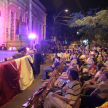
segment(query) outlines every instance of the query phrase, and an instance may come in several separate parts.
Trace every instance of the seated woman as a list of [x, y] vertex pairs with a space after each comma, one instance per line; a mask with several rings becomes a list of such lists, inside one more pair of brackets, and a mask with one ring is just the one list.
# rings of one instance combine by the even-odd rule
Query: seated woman
[[102, 75], [105, 70], [107, 70], [107, 68], [103, 67], [99, 70], [101, 71], [99, 71], [95, 74], [94, 78], [91, 79], [85, 82], [85, 87], [84, 88], [85, 94], [89, 95], [92, 91], [102, 83]]
[[[82, 68], [84, 72], [82, 73], [81, 80], [83, 84], [85, 82], [83, 81], [91, 80], [89, 79], [94, 78], [97, 70], [98, 68], [99, 72], [101, 68], [105, 66], [101, 63], [98, 63], [98, 65], [96, 65], [97, 63], [95, 60], [97, 59], [93, 59], [93, 63], [91, 67], [87, 69], [86, 70], [87, 66], [86, 68], [82, 67], [81, 68]], [[80, 69], [80, 70], [81, 70], [82, 69]], [[87, 71], [84, 71], [85, 70]]]
[[101, 67], [101, 69], [95, 74], [94, 78], [88, 81], [88, 82], [93, 84], [98, 83], [99, 80], [102, 75], [104, 70], [108, 70], [107, 69], [106, 67]]
[[82, 83], [83, 86], [84, 82], [85, 81], [90, 80], [95, 73], [96, 71], [95, 62], [93, 60], [93, 63], [91, 67], [90, 68], [87, 66], [81, 66], [79, 70], [79, 71], [81, 74], [80, 80]]
[[59, 108], [72, 108], [72, 107], [76, 101], [78, 97], [80, 94], [81, 90], [80, 83], [77, 81], [78, 77], [78, 72], [74, 70], [70, 70], [68, 74], [68, 80], [69, 80], [65, 87], [62, 88], [63, 92], [65, 92], [65, 96], [61, 96], [55, 93], [49, 93], [44, 102], [44, 108], [50, 108], [54, 107]]
[[53, 72], [53, 71], [60, 63], [60, 57], [55, 57], [55, 60], [53, 64], [54, 65], [48, 66], [42, 69], [43, 75], [42, 73], [43, 76], [41, 80], [41, 81], [45, 81], [47, 76], [48, 72]]

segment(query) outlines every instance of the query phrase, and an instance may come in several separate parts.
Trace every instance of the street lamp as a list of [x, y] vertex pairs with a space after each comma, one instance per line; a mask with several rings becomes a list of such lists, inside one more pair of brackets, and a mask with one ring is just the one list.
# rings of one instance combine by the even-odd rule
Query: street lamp
[[65, 11], [66, 12], [68, 12], [67, 8]]
[[[65, 12], [69, 12], [68, 11], [67, 9], [60, 11], [58, 15], [56, 17], [55, 15], [53, 16], [54, 22], [53, 35], [53, 40], [54, 38], [55, 26], [55, 22], [58, 17], [61, 13], [65, 11]], [[57, 41], [57, 38], [56, 39]]]

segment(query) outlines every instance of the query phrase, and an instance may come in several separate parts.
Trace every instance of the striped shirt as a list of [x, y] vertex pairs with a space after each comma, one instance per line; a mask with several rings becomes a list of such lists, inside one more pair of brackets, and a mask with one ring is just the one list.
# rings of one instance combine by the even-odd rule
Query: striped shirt
[[72, 81], [68, 81], [67, 85], [66, 83], [66, 88], [67, 90], [65, 96], [66, 98], [72, 100], [68, 103], [72, 106], [73, 106], [77, 99], [80, 94], [81, 90], [80, 83], [76, 80]]

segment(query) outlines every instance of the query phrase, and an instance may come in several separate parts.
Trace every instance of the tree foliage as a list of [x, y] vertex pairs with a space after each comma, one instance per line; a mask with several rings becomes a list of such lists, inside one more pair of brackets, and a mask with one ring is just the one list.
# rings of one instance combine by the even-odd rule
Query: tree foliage
[[107, 24], [108, 20], [108, 10], [102, 10], [98, 12], [97, 12], [95, 16], [88, 16], [84, 17], [84, 15], [80, 14], [82, 13], [78, 14], [80, 13], [77, 14], [76, 12], [70, 21], [69, 22], [70, 27], [75, 27], [84, 26], [93, 27], [97, 27], [97, 25], [103, 27], [101, 28], [107, 29], [108, 27], [108, 22]]
[[[82, 31], [85, 33], [85, 37], [88, 38], [90, 39], [88, 40], [94, 40], [92, 39], [96, 40], [96, 38], [99, 42], [101, 46], [102, 45], [102, 41], [104, 41], [108, 40], [108, 10], [102, 10], [98, 12], [93, 15], [90, 16], [90, 14], [92, 13], [88, 12], [89, 13], [89, 17], [88, 15], [84, 17], [84, 15], [80, 13], [81, 14], [77, 13], [79, 14], [74, 14], [74, 15], [70, 21], [69, 22], [69, 26], [72, 27], [82, 27]], [[79, 15], [81, 16], [78, 16]]]

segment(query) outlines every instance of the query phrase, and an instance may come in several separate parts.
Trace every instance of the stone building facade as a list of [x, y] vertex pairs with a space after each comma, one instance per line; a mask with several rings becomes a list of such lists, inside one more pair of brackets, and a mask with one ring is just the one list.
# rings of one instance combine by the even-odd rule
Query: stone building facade
[[30, 0], [0, 0], [0, 47], [3, 43], [4, 44], [9, 48], [10, 47], [14, 47], [19, 48], [24, 46], [28, 46], [29, 45], [29, 41], [28, 36], [30, 32], [29, 33], [30, 25], [30, 19], [29, 21], [30, 16], [30, 12], [31, 10], [32, 28], [32, 33], [38, 34], [37, 35], [37, 41], [39, 42], [41, 40], [46, 39], [46, 8], [38, 1], [40, 0], [31, 0], [32, 9], [30, 10], [29, 6], [30, 2]]

